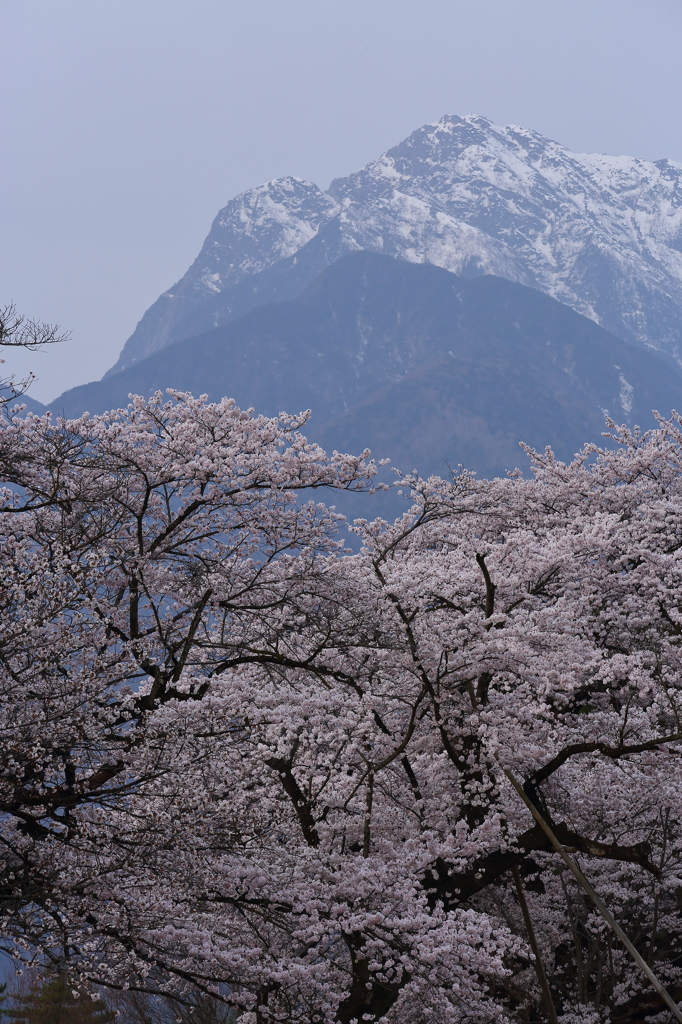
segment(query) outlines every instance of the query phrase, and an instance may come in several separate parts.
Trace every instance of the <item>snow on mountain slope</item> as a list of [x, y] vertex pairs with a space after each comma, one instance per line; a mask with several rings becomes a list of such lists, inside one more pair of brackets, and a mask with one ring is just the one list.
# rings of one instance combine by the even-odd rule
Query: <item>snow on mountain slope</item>
[[218, 215], [199, 256], [188, 274], [196, 282], [195, 287], [206, 292], [216, 292], [243, 274], [257, 273], [277, 260], [293, 254], [316, 234], [320, 226], [337, 211], [336, 204], [314, 184], [294, 177], [287, 177], [254, 188], [231, 201]]
[[[533, 131], [515, 126], [499, 127], [481, 116], [448, 116], [421, 129], [358, 172], [332, 182], [328, 194], [301, 179], [283, 178], [238, 196], [218, 215], [201, 253], [184, 278], [151, 307], [128, 342], [115, 369], [126, 367], [171, 342], [232, 319], [238, 307], [229, 298], [237, 284], [248, 279], [252, 305], [273, 301], [271, 280], [277, 267], [277, 297], [282, 297], [282, 281], [292, 271], [292, 287], [304, 287], [323, 267], [353, 249], [373, 250], [412, 262], [428, 262], [467, 277], [488, 273], [536, 287], [588, 316], [622, 338], [664, 351], [682, 363], [682, 166], [665, 160], [654, 163], [634, 158], [573, 153]], [[245, 313], [243, 294], [237, 312]]]
[[[624, 337], [680, 356], [682, 327], [682, 167], [663, 160], [655, 164], [633, 158], [575, 154], [532, 131], [514, 126], [500, 128], [485, 118], [448, 116], [413, 133], [409, 138], [360, 171], [332, 183], [330, 194], [347, 208], [342, 214], [361, 238], [366, 215], [354, 215], [362, 208], [375, 210], [384, 224], [384, 244], [394, 248], [396, 237], [410, 236], [403, 258], [430, 261], [456, 272], [469, 270], [477, 259], [480, 271], [530, 283]], [[481, 242], [468, 236], [472, 251], [454, 240], [460, 224], [479, 231]], [[421, 203], [431, 217], [405, 217], [406, 197]], [[509, 270], [495, 262], [495, 256], [511, 265]]]
[[295, 177], [285, 177], [253, 188], [231, 200], [218, 214], [197, 258], [180, 281], [161, 296], [145, 314], [130, 339], [119, 362], [108, 374], [138, 361], [183, 336], [183, 325], [191, 319], [192, 313], [208, 299], [246, 276], [256, 274], [302, 248], [339, 209], [335, 202], [314, 184]]

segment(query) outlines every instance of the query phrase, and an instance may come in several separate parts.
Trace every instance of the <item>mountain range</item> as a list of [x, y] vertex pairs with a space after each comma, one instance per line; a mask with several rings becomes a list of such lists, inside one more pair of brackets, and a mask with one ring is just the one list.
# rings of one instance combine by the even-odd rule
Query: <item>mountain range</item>
[[112, 374], [175, 341], [221, 325], [259, 305], [294, 297], [331, 263], [352, 250], [370, 250], [417, 263], [426, 262], [465, 276], [492, 274], [542, 290], [624, 339], [682, 358], [682, 166], [664, 159], [655, 163], [633, 158], [574, 153], [533, 131], [515, 126], [499, 127], [481, 116], [448, 116], [423, 127], [358, 172], [333, 181], [326, 193], [312, 183], [289, 176], [242, 193], [219, 212], [199, 255], [183, 278], [150, 307], [125, 345]]
[[207, 395], [214, 400], [227, 393], [241, 405], [269, 415], [312, 409], [306, 433], [327, 448], [352, 451], [369, 447], [377, 458], [387, 457], [404, 471], [441, 474], [459, 462], [485, 475], [498, 475], [525, 462], [518, 441], [541, 447], [550, 443], [560, 458], [570, 458], [586, 439], [599, 439], [607, 413], [619, 422], [654, 426], [651, 408], [682, 408], [682, 376], [651, 352], [621, 340], [568, 307], [534, 289], [490, 275], [467, 279], [428, 264], [414, 264], [370, 252], [357, 252], [345, 256], [323, 271], [296, 299], [261, 306], [230, 323], [172, 345], [99, 382], [73, 389], [52, 405], [55, 411], [70, 416], [125, 405], [129, 393], [147, 394], [168, 387]]
[[104, 380], [70, 390], [49, 405], [56, 412], [72, 415], [126, 404], [127, 395], [171, 387], [217, 398], [227, 394], [262, 413], [313, 409], [307, 433], [329, 448], [352, 450], [368, 446], [405, 470], [442, 473], [459, 462], [488, 476], [524, 463], [517, 441], [553, 446], [560, 457], [569, 458], [585, 440], [599, 440], [606, 413], [627, 424], [654, 425], [650, 409], [682, 408], [682, 166], [666, 161], [575, 154], [527, 129], [496, 126], [484, 118], [449, 116], [423, 128], [354, 175], [334, 181], [327, 192], [296, 177], [278, 179], [241, 194], [218, 213], [200, 253], [183, 278], [149, 308]]

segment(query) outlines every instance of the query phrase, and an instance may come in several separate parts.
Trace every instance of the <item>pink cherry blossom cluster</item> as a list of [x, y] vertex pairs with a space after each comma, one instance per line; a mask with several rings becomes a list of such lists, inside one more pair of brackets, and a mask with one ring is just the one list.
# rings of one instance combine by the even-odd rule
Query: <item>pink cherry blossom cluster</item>
[[503, 772], [510, 769], [674, 997], [682, 1001], [682, 421], [676, 416], [642, 437], [611, 425], [611, 448], [587, 447], [570, 466], [529, 451], [534, 476], [480, 482], [465, 472], [448, 479], [400, 479], [413, 504], [395, 523], [356, 521], [352, 528], [363, 547], [353, 555], [340, 540], [341, 518], [319, 501], [326, 489], [371, 490], [376, 469], [369, 456], [327, 455], [300, 434], [306, 416], [269, 418], [174, 392], [100, 416], [65, 422], [28, 414], [1, 423], [0, 764], [1, 911], [6, 947], [18, 957], [68, 969], [76, 983], [141, 988], [185, 999], [198, 990], [226, 1002], [246, 1024], [350, 1024], [354, 1022], [481, 1024], [549, 1019], [513, 875], [520, 876], [538, 950], [561, 1024], [666, 1020], [659, 998], [580, 891]]

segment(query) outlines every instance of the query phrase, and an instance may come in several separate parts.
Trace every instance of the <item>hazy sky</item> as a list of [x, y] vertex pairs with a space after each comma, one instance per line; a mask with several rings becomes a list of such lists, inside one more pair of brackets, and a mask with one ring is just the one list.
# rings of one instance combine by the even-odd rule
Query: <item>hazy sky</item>
[[[0, 0], [0, 167], [0, 302], [13, 299], [24, 312], [73, 330], [68, 346], [29, 357], [39, 380], [30, 393], [45, 401], [69, 387], [99, 377], [111, 364], [146, 308], [185, 271], [196, 255], [218, 209], [241, 190], [289, 172], [327, 187], [331, 178], [350, 173], [421, 125], [447, 113], [480, 113], [502, 124], [518, 122], [576, 149], [682, 160], [682, 0], [336, 0]], [[9, 369], [22, 369], [28, 362], [8, 359]]]

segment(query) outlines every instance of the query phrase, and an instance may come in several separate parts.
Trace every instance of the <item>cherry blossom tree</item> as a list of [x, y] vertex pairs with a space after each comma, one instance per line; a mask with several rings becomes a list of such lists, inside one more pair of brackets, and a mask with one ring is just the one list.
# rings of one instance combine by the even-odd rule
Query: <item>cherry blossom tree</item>
[[[305, 417], [275, 420], [178, 394], [68, 423], [30, 416], [8, 420], [0, 431], [0, 463], [6, 485], [0, 530], [3, 577], [0, 804], [2, 814], [4, 931], [15, 952], [68, 968], [76, 982], [221, 1001], [246, 1023], [383, 1020], [398, 1023], [544, 1020], [635, 1022], [665, 1008], [580, 891], [505, 774], [519, 778], [529, 800], [579, 862], [622, 926], [677, 999], [682, 999], [680, 646], [682, 635], [682, 423], [676, 416], [644, 436], [611, 426], [616, 449], [587, 447], [571, 466], [530, 451], [533, 479], [401, 479], [409, 510], [394, 523], [355, 521], [360, 553], [343, 548], [336, 512], [298, 492], [371, 489], [375, 468], [367, 456], [326, 455], [299, 434]], [[550, 1005], [539, 984], [535, 947], [547, 978]]]

